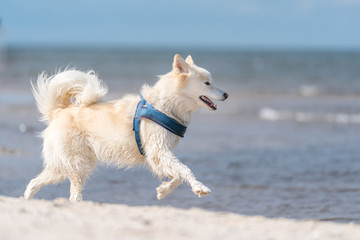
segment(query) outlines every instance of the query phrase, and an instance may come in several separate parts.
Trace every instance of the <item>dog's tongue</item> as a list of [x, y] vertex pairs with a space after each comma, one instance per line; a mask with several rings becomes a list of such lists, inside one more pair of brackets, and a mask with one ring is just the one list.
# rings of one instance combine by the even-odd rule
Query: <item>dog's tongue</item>
[[217, 105], [213, 103], [210, 99], [205, 96], [201, 96], [200, 99], [208, 105], [211, 109], [215, 110], [217, 109]]
[[217, 105], [213, 103], [210, 99], [208, 99], [209, 101], [208, 105], [215, 110], [217, 109]]

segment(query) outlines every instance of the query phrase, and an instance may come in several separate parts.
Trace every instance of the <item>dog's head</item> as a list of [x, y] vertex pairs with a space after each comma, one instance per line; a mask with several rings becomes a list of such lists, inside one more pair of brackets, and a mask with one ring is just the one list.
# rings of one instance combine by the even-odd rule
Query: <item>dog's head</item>
[[208, 71], [202, 68], [195, 65], [191, 56], [190, 55], [184, 60], [180, 55], [176, 54], [174, 57], [172, 74], [174, 74], [177, 79], [177, 88], [179, 92], [187, 97], [192, 99], [196, 102], [198, 106], [202, 106], [212, 110], [217, 110], [217, 105], [211, 100], [218, 100], [222, 101], [227, 100], [228, 94], [223, 91], [215, 86], [211, 75]]

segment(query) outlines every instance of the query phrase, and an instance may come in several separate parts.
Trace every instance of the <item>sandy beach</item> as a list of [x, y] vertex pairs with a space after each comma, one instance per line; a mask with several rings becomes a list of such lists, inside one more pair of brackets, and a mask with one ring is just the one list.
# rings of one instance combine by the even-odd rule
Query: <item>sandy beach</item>
[[255, 240], [280, 239], [333, 240], [344, 240], [359, 239], [360, 233], [360, 225], [351, 223], [345, 224], [307, 220], [300, 221], [285, 219], [272, 219], [261, 217], [252, 217], [229, 213], [212, 212], [194, 208], [186, 210], [171, 207], [141, 206], [132, 207], [116, 204], [102, 204], [94, 202], [71, 203], [66, 199], [57, 199], [53, 201], [41, 200], [34, 200], [28, 201], [23, 199], [0, 196], [0, 239], [8, 240], [13, 239], [84, 239], [88, 240], [93, 239], [248, 239]]

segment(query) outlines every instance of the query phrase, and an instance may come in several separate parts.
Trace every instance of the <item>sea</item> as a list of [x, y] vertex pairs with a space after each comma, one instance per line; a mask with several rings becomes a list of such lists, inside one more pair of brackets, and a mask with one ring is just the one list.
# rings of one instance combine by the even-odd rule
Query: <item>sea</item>
[[[28, 182], [42, 171], [42, 142], [38, 135], [46, 126], [38, 121], [39, 116], [31, 90], [30, 80], [34, 82], [41, 72], [52, 74], [67, 67], [83, 70], [94, 70], [110, 89], [104, 100], [121, 98], [125, 93], [138, 93], [143, 84], [154, 84], [160, 75], [170, 71], [174, 54], [178, 53], [185, 57], [190, 54], [197, 65], [205, 68], [211, 72], [216, 85], [230, 95], [227, 101], [217, 103], [218, 111], [200, 109], [194, 114], [185, 137], [174, 152], [178, 158], [192, 170], [197, 178], [213, 191], [210, 195], [200, 198], [193, 194], [187, 184], [182, 185], [164, 199], [157, 201], [155, 188], [161, 183], [145, 166], [126, 170], [108, 166], [99, 166], [87, 181], [83, 194], [84, 200], [115, 204], [126, 204], [131, 206], [150, 205], [170, 206], [187, 209], [194, 207], [219, 212], [230, 212], [253, 216], [258, 215], [273, 218], [312, 219], [327, 221], [360, 223], [360, 51], [324, 50], [270, 50], [243, 49], [237, 50], [197, 49], [111, 48], [48, 48], [14, 47], [2, 49], [0, 57], [0, 195], [21, 197]], [[69, 180], [59, 184], [45, 187], [36, 195], [37, 199], [69, 198]]]

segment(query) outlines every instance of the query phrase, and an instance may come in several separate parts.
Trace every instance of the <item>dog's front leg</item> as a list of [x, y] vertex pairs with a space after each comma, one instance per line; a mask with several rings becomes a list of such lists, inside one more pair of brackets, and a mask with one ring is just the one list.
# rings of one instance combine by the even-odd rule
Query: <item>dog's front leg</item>
[[[200, 182], [196, 180], [195, 176], [189, 168], [178, 160], [169, 150], [165, 152], [159, 152], [153, 155], [149, 155], [148, 158], [149, 164], [153, 171], [160, 176], [168, 177], [172, 179], [170, 182], [161, 184], [158, 189], [158, 197], [162, 198], [173, 191], [181, 182], [185, 181], [189, 183], [191, 187], [193, 192], [200, 197], [211, 193], [211, 190]], [[163, 192], [159, 196], [159, 191]]]
[[169, 194], [178, 186], [182, 183], [181, 181], [175, 178], [174, 178], [167, 182], [162, 182], [160, 186], [157, 189], [156, 187], [157, 193], [157, 197], [159, 200], [163, 198]]

